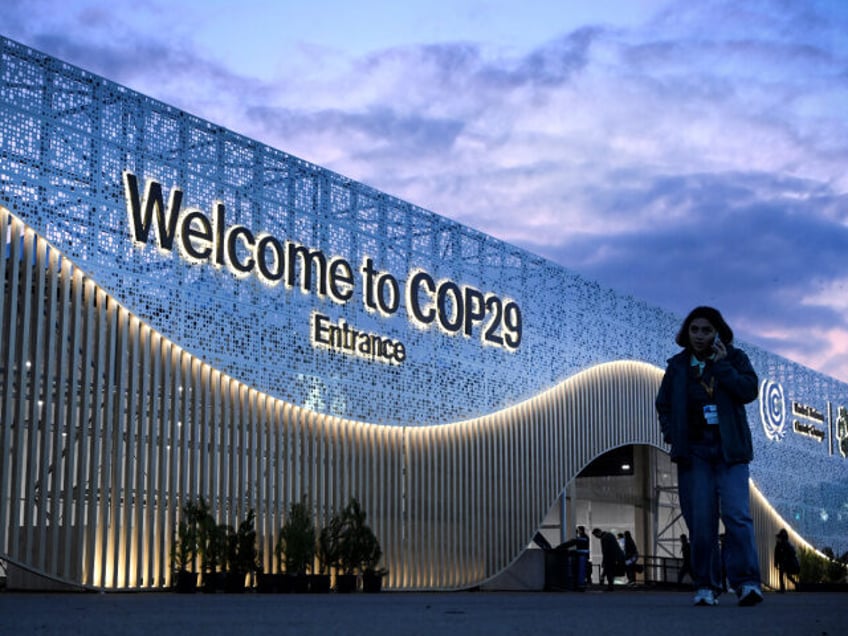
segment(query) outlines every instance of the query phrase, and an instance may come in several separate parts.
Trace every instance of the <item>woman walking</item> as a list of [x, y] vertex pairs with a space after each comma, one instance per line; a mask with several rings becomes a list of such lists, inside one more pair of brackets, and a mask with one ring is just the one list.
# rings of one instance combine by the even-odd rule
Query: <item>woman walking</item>
[[763, 600], [760, 581], [760, 572], [749, 505], [749, 463], [753, 457], [752, 439], [744, 404], [754, 401], [758, 394], [758, 378], [746, 354], [733, 346], [733, 332], [717, 309], [701, 306], [691, 311], [684, 321], [675, 341], [683, 349], [670, 359], [656, 399], [656, 405], [664, 441], [670, 445], [671, 460], [676, 463], [681, 509], [689, 530], [692, 576], [697, 591], [694, 598], [694, 605], [714, 606], [721, 591], [721, 560], [718, 537], [719, 517], [724, 524], [726, 536], [725, 552], [728, 579], [742, 606], [755, 605]]

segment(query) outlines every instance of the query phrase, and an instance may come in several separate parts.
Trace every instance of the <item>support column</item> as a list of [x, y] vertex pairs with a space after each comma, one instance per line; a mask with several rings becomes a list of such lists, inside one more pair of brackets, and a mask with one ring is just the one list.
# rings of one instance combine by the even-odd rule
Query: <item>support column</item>
[[577, 524], [576, 519], [576, 478], [571, 480], [561, 494], [560, 499], [560, 543], [567, 541], [572, 537], [575, 528]]

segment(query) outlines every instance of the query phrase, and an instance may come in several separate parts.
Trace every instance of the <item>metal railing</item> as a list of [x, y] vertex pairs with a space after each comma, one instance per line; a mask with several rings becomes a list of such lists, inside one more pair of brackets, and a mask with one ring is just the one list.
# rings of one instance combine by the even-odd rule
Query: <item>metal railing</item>
[[[641, 566], [641, 572], [637, 571], [635, 581], [637, 585], [655, 587], [688, 587], [691, 582], [691, 578], [687, 577], [682, 581], [678, 583], [678, 575], [683, 563], [682, 558], [663, 557], [652, 555], [644, 555], [639, 557], [637, 565]], [[591, 582], [598, 585], [601, 581], [602, 563], [593, 561], [591, 569]], [[625, 576], [617, 577], [617, 581], [624, 581]]]

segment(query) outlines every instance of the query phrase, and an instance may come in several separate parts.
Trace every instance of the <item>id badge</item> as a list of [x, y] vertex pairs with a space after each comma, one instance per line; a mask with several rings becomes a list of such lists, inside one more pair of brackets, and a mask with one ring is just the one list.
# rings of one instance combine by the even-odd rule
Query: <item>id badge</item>
[[717, 405], [713, 404], [708, 404], [703, 406], [703, 412], [705, 420], [707, 425], [718, 425], [719, 423], [717, 408]]

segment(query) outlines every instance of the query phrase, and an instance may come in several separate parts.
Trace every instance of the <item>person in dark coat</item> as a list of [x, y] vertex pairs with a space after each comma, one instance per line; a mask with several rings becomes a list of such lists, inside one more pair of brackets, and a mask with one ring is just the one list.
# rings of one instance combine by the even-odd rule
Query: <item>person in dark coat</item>
[[623, 548], [625, 560], [625, 571], [629, 586], [635, 586], [636, 571], [639, 554], [638, 549], [630, 531], [624, 531], [624, 546]]
[[596, 527], [592, 532], [593, 536], [599, 539], [601, 543], [602, 559], [602, 571], [600, 579], [602, 583], [606, 578], [607, 582], [606, 590], [611, 591], [614, 589], [614, 580], [618, 572], [624, 570], [624, 554], [619, 544], [616, 536], [611, 532], [603, 531]]
[[785, 578], [788, 578], [793, 585], [797, 585], [797, 580], [793, 577], [800, 572], [800, 564], [794, 546], [790, 543], [787, 530], [785, 528], [780, 530], [776, 536], [777, 540], [774, 550], [774, 565], [778, 569], [779, 577], [779, 593], [785, 593]]
[[692, 574], [697, 591], [693, 601], [697, 605], [715, 605], [722, 588], [718, 534], [719, 517], [723, 522], [727, 539], [725, 549], [728, 579], [742, 606], [755, 605], [763, 600], [760, 572], [752, 519], [749, 507], [749, 463], [753, 458], [753, 445], [745, 405], [757, 399], [759, 390], [758, 378], [747, 355], [733, 345], [733, 332], [717, 309], [701, 306], [691, 311], [682, 324], [675, 341], [683, 349], [669, 360], [656, 400], [656, 406], [663, 438], [670, 447], [671, 460], [676, 463], [681, 509], [689, 530]]

